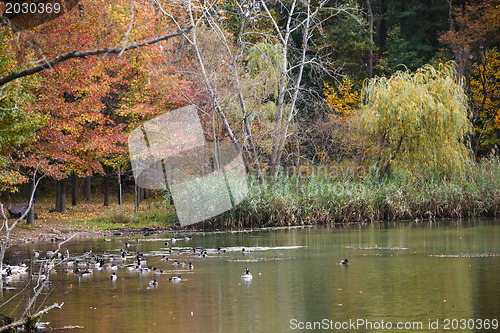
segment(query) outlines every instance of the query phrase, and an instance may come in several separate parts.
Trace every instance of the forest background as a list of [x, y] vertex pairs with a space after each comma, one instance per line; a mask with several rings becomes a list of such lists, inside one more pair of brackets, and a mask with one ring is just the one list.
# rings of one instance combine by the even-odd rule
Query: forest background
[[[25, 1], [19, 3], [60, 4], [65, 15], [7, 14], [8, 2], [1, 3], [0, 50], [0, 200], [7, 203], [27, 203], [33, 189], [33, 176], [45, 175], [36, 191], [36, 209], [42, 224], [57, 221], [93, 228], [164, 226], [177, 222], [169, 191], [148, 191], [134, 185], [127, 148], [127, 135], [135, 128], [161, 114], [192, 103], [197, 106], [207, 142], [232, 142], [243, 155], [249, 183], [249, 195], [237, 208], [201, 224], [206, 228], [317, 224], [331, 224], [339, 222], [497, 215], [500, 205], [500, 53], [500, 1], [447, 0], [269, 1], [98, 1]], [[68, 190], [71, 194], [71, 205], [65, 205]]]

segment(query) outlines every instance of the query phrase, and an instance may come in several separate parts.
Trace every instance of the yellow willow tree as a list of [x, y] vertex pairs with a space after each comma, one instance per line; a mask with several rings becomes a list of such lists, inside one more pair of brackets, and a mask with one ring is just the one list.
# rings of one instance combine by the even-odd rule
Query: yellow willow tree
[[378, 159], [381, 176], [390, 175], [392, 169], [399, 172], [408, 173], [413, 176], [434, 177], [449, 177], [455, 174], [462, 174], [467, 164], [471, 161], [468, 150], [464, 144], [464, 137], [471, 132], [472, 127], [467, 115], [467, 98], [461, 83], [457, 78], [454, 64], [450, 63], [440, 64], [437, 69], [427, 64], [413, 73], [406, 71], [398, 71], [391, 78], [379, 77], [366, 81], [362, 93], [363, 103], [360, 116], [360, 122], [364, 131], [373, 142], [373, 149]]

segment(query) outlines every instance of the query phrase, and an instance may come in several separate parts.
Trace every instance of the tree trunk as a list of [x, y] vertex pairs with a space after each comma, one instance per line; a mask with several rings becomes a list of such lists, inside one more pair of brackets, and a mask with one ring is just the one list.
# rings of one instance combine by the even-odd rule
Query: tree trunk
[[374, 18], [373, 14], [370, 0], [366, 0], [368, 17], [369, 23], [370, 45], [369, 56], [368, 73], [368, 77], [370, 80], [373, 76], [373, 45], [374, 47], [373, 41], [374, 43], [373, 36]]
[[139, 188], [136, 184], [134, 187], [134, 211], [137, 212], [139, 208], [139, 202], [140, 204], [139, 197]]
[[386, 43], [387, 37], [386, 14], [387, 16], [387, 5], [386, 0], [381, 0], [380, 3], [379, 17], [380, 17], [378, 33], [379, 34], [380, 50], [380, 54], [382, 54], [387, 51]]
[[[37, 201], [34, 199], [33, 203], [31, 206], [27, 215], [27, 224], [34, 224], [34, 203]], [[32, 179], [31, 184], [31, 193], [35, 193], [36, 188], [36, 184]]]
[[77, 178], [78, 178], [76, 173], [73, 173], [72, 176], [72, 186], [71, 190], [72, 200], [72, 206], [76, 206], [77, 204], [77, 193], [78, 195], [77, 186]]
[[57, 181], [56, 200], [56, 205], [55, 210], [58, 212], [62, 212], [62, 213], [66, 212], [65, 191], [65, 181], [66, 180], [62, 179]]
[[452, 0], [447, 0], [448, 6], [449, 25], [449, 31], [453, 31], [454, 28], [453, 23], [453, 7]]
[[91, 182], [92, 176], [90, 175], [85, 178], [85, 187], [84, 196], [84, 200], [89, 201], [91, 200]]
[[105, 206], [109, 206], [109, 178], [107, 174], [105, 174], [104, 177], [104, 201], [103, 205]]
[[118, 181], [117, 188], [117, 195], [118, 203], [121, 209], [122, 207], [122, 192], [121, 175], [121, 170], [119, 166], [117, 169], [117, 183]]

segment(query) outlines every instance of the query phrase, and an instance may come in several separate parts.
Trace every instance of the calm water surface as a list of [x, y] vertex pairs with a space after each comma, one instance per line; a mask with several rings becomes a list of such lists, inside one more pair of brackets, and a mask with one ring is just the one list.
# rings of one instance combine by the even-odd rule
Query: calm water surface
[[[357, 326], [359, 332], [373, 331], [382, 323], [414, 322], [423, 326], [400, 331], [443, 332], [446, 319], [500, 319], [500, 220], [477, 220], [428, 222], [420, 223], [410, 222], [356, 225], [339, 228], [317, 228], [265, 231], [249, 233], [195, 234], [189, 242], [178, 236], [178, 242], [167, 247], [163, 243], [173, 236], [168, 234], [149, 237], [136, 237], [129, 250], [143, 252], [149, 264], [165, 271], [162, 275], [145, 274], [119, 269], [117, 282], [109, 281], [110, 271], [95, 271], [92, 277], [77, 277], [60, 269], [50, 276], [54, 288], [44, 303], [64, 302], [64, 307], [52, 311], [43, 318], [55, 328], [71, 325], [85, 326], [79, 331], [94, 332], [258, 332], [327, 331], [307, 328], [315, 322], [329, 323], [333, 331], [347, 331], [335, 328], [335, 323], [363, 320], [375, 326]], [[81, 254], [85, 250], [92, 250], [94, 254], [117, 253], [130, 238], [113, 238], [111, 242], [101, 239], [69, 243], [63, 248], [73, 254]], [[35, 249], [48, 250], [49, 246], [32, 246], [14, 249], [9, 254], [13, 260], [29, 254]], [[1, 313], [10, 313], [23, 305], [18, 301], [13, 301], [1, 309]], [[195, 265], [193, 270], [172, 266], [172, 259]], [[192, 254], [192, 247], [207, 249], [208, 255], [205, 259]], [[243, 281], [240, 276], [246, 266], [253, 275], [252, 281]], [[182, 274], [183, 282], [169, 284], [168, 277]], [[170, 247], [173, 251], [168, 262], [160, 260]], [[159, 282], [158, 288], [149, 288], [149, 283], [155, 276]], [[429, 319], [433, 324], [438, 320], [439, 329], [429, 329]], [[350, 264], [346, 267], [337, 263], [347, 257]], [[227, 249], [227, 253], [217, 254], [218, 246]], [[17, 291], [9, 291], [4, 294], [4, 301]], [[242, 256], [241, 248], [251, 250]], [[126, 263], [133, 263], [132, 254]]]

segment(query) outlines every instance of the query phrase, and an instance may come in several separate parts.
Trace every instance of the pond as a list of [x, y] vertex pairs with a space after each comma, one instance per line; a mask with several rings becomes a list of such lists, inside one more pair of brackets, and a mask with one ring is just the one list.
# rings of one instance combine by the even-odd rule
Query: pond
[[[50, 276], [52, 286], [44, 305], [64, 302], [62, 309], [54, 309], [42, 318], [54, 328], [66, 326], [83, 326], [77, 331], [96, 332], [220, 332], [363, 331], [448, 331], [453, 328], [462, 331], [493, 331], [500, 319], [500, 219], [477, 219], [476, 220], [355, 224], [334, 228], [285, 229], [250, 232], [193, 234], [191, 239], [185, 239], [183, 235], [174, 235], [177, 241], [173, 243], [169, 234], [130, 238], [94, 239], [67, 243], [62, 248], [77, 256], [89, 250], [95, 255], [106, 253], [119, 255], [126, 242], [131, 243], [125, 264], [133, 264], [137, 250], [144, 255], [148, 265], [163, 270], [163, 274], [131, 271], [119, 264], [115, 281], [110, 280], [111, 270], [95, 270], [91, 276], [75, 276], [72, 268], [63, 269], [58, 266]], [[33, 251], [54, 249], [52, 244], [15, 247], [8, 254], [12, 262], [31, 255]], [[14, 300], [0, 309], [6, 315], [18, 311], [26, 301]], [[7, 300], [20, 290], [7, 290], [2, 297]], [[240, 277], [247, 266], [252, 276], [251, 280]], [[169, 283], [169, 278], [180, 274], [182, 281]], [[159, 283], [156, 287], [148, 285], [155, 277]], [[185, 266], [174, 266], [174, 260], [185, 263]], [[348, 265], [339, 265], [341, 259], [348, 259]], [[200, 256], [201, 249], [207, 251], [206, 257]], [[190, 261], [195, 268], [187, 268]], [[161, 260], [165, 254], [169, 261]]]

